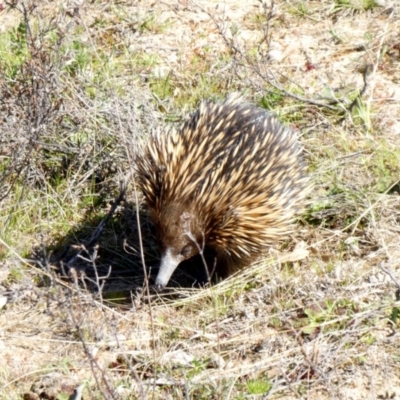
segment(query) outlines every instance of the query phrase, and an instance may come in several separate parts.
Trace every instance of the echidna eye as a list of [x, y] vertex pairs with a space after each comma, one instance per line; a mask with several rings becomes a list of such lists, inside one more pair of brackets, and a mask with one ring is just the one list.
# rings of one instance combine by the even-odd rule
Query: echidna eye
[[189, 245], [185, 245], [187, 246], [183, 247], [180, 253], [183, 257], [189, 257], [192, 251], [192, 247]]

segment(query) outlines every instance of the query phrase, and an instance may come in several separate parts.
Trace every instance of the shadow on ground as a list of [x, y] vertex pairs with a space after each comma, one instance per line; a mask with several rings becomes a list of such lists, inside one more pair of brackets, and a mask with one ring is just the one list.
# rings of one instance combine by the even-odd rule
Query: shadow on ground
[[[121, 302], [127, 301], [131, 303], [131, 295], [140, 292], [145, 286], [145, 276], [141, 254], [140, 237], [142, 237], [144, 261], [150, 285], [154, 283], [160, 260], [154, 227], [144, 211], [139, 211], [140, 233], [138, 227], [138, 221], [135, 206], [127, 202], [122, 202], [110, 219], [106, 223], [97, 239], [93, 244], [93, 237], [101, 225], [105, 222], [106, 215], [87, 216], [82, 223], [70, 230], [67, 235], [57, 239], [53, 245], [35, 249], [31, 257], [37, 265], [41, 266], [49, 272], [56, 273], [58, 277], [71, 283], [76, 283], [93, 293], [97, 293], [101, 290], [104, 299]], [[202, 258], [198, 256], [181, 264], [173, 274], [168, 286], [172, 288], [188, 288], [199, 287], [198, 282], [205, 282], [205, 272]], [[212, 254], [206, 256], [207, 262], [211, 262]]]

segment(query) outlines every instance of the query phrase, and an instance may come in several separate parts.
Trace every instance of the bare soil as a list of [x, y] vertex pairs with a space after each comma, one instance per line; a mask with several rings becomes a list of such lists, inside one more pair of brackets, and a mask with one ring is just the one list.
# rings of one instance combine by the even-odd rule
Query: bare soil
[[[58, 26], [67, 30], [80, 27], [80, 41], [93, 50], [108, 45], [132, 62], [132, 67], [117, 79], [118, 84], [142, 95], [140, 102], [154, 108], [145, 123], [132, 117], [137, 130], [164, 124], [168, 116], [179, 119], [195, 108], [197, 96], [212, 97], [233, 91], [243, 91], [248, 101], [257, 102], [268, 92], [279, 91], [284, 100], [272, 110], [301, 134], [314, 185], [308, 213], [301, 218], [296, 233], [257, 265], [213, 287], [201, 290], [177, 289], [174, 296], [148, 296], [136, 281], [114, 276], [112, 299], [101, 289], [102, 277], [85, 288], [79, 273], [61, 279], [50, 257], [47, 264], [34, 262], [22, 252], [30, 241], [33, 247], [57, 241], [57, 231], [43, 231], [40, 221], [11, 245], [5, 237], [0, 241], [0, 399], [67, 398], [82, 384], [84, 398], [131, 399], [137, 398], [310, 399], [400, 399], [400, 263], [400, 202], [396, 183], [400, 162], [400, 7], [397, 1], [379, 2], [380, 6], [364, 9], [366, 2], [314, 1], [164, 1], [143, 0], [135, 2], [44, 2], [38, 6], [44, 19], [64, 15]], [[83, 96], [75, 103], [89, 121], [96, 107], [113, 107], [113, 98], [90, 102]], [[18, 26], [22, 16], [9, 8], [0, 9], [0, 34]], [[363, 104], [358, 114], [351, 109], [352, 93], [361, 93]], [[172, 91], [163, 98], [155, 90], [154, 78]], [[124, 168], [117, 168], [114, 189], [126, 174]], [[123, 114], [123, 100], [114, 108], [118, 120]], [[139, 249], [136, 230], [128, 239]], [[124, 141], [115, 124], [110, 134]], [[117, 267], [111, 256], [102, 267]], [[134, 191], [131, 186], [127, 195], [134, 204]], [[79, 253], [82, 258], [94, 255], [92, 251]], [[7, 210], [12, 201], [0, 203]], [[70, 217], [71, 227], [78, 223]]]

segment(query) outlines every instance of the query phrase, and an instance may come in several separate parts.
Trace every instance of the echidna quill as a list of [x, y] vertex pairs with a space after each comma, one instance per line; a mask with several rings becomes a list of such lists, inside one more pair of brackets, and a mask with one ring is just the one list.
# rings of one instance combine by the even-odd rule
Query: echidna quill
[[136, 160], [138, 184], [143, 193], [146, 204], [155, 225], [161, 253], [161, 262], [155, 285], [157, 290], [162, 290], [168, 283], [174, 271], [181, 262], [203, 252], [208, 247], [216, 256], [215, 262], [207, 266], [209, 274], [214, 273], [221, 279], [239, 269], [247, 266], [261, 256], [273, 242], [290, 232], [295, 215], [303, 206], [308, 187], [308, 181], [297, 135], [264, 110], [243, 101], [240, 97], [231, 95], [224, 103], [202, 102], [198, 110], [178, 129], [154, 134]]

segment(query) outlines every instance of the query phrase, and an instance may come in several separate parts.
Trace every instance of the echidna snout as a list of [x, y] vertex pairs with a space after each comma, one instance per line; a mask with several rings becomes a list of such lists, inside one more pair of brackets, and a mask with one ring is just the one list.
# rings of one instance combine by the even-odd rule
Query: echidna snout
[[155, 285], [156, 291], [160, 291], [164, 289], [168, 283], [173, 273], [178, 266], [183, 260], [183, 257], [179, 255], [174, 256], [171, 249], [168, 249], [162, 256], [159, 271], [156, 280]]
[[[168, 283], [173, 273], [181, 262], [194, 256], [201, 251], [201, 246], [200, 237], [204, 235], [197, 223], [197, 218], [191, 213], [187, 213], [182, 206], [178, 207], [173, 205], [164, 209], [163, 214], [169, 214], [163, 216], [162, 220], [156, 230], [163, 233], [159, 238], [161, 253], [161, 260], [158, 274], [156, 278], [155, 287], [157, 291], [161, 291]], [[168, 221], [167, 225], [163, 224], [162, 221]]]
[[155, 285], [156, 291], [160, 291], [166, 286], [170, 279], [173, 273], [182, 260], [178, 258], [173, 256], [171, 250], [169, 249], [161, 256], [161, 262], [159, 271], [156, 280]]
[[[154, 133], [136, 159], [138, 185], [142, 191], [146, 205], [156, 229], [161, 255], [161, 262], [155, 285], [158, 290], [165, 288], [179, 263], [203, 251], [203, 255], [209, 251], [210, 260], [203, 257], [208, 274], [222, 279], [239, 269], [247, 267], [261, 256], [272, 244], [292, 231], [292, 227], [295, 216], [303, 207], [310, 187], [297, 134], [283, 125], [273, 116], [264, 110], [244, 102], [237, 96], [229, 96], [225, 103], [202, 102], [198, 110], [179, 129]], [[196, 262], [188, 262], [190, 268], [197, 268]]]

